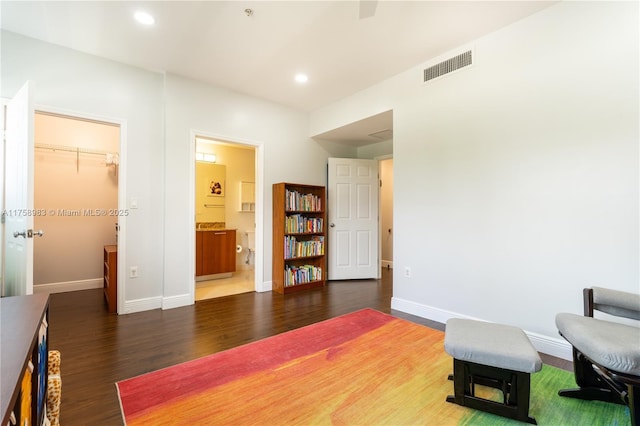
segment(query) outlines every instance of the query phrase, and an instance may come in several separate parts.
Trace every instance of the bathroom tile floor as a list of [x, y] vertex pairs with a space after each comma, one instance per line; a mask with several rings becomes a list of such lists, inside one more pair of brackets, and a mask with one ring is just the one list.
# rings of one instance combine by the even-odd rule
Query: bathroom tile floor
[[237, 294], [255, 291], [254, 278], [254, 270], [243, 270], [233, 273], [233, 277], [197, 282], [196, 283], [195, 301]]

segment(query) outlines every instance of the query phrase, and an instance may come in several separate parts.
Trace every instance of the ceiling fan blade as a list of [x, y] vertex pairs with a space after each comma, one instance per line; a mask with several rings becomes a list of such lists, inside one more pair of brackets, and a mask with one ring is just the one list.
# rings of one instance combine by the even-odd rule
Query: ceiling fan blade
[[378, 0], [359, 0], [359, 19], [363, 19], [375, 16], [377, 6], [378, 4]]

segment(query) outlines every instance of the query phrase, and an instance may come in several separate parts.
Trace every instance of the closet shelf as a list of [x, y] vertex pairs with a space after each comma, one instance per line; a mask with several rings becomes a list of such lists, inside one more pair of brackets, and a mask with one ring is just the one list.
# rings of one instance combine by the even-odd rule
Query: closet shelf
[[61, 151], [75, 153], [76, 155], [76, 170], [79, 174], [80, 160], [80, 154], [86, 154], [104, 156], [106, 165], [109, 166], [115, 166], [116, 173], [119, 162], [119, 154], [117, 153], [99, 150], [84, 148], [60, 145], [44, 144], [37, 143], [33, 145], [35, 149], [45, 149], [54, 151]]
[[60, 145], [42, 144], [38, 143], [34, 145], [36, 149], [47, 149], [55, 151], [63, 151], [77, 153], [86, 154], [103, 155], [105, 156], [109, 154], [118, 155], [117, 153], [99, 150], [84, 148]]

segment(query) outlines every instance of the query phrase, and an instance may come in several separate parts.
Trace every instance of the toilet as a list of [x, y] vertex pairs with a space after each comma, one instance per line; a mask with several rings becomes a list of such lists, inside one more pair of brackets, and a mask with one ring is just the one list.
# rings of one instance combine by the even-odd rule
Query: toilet
[[255, 231], [251, 230], [245, 232], [246, 238], [246, 247], [250, 253], [254, 253], [255, 251]]
[[247, 265], [251, 265], [251, 258], [255, 253], [255, 231], [251, 230], [247, 230], [249, 231], [245, 231], [246, 242], [247, 256], [245, 263]]

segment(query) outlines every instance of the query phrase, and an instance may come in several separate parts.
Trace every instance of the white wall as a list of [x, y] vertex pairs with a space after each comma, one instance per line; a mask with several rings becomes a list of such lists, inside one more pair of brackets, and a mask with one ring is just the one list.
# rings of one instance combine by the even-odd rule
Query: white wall
[[46, 106], [65, 111], [122, 120], [126, 150], [121, 152], [120, 177], [126, 176], [126, 190], [119, 196], [128, 201], [136, 197], [139, 207], [131, 212], [121, 223], [127, 240], [121, 242], [122, 261], [119, 268], [122, 272], [132, 266], [139, 266], [139, 277], [134, 279], [125, 278], [125, 282], [118, 285], [125, 290], [124, 298], [127, 302], [126, 311], [149, 309], [160, 306], [163, 280], [163, 254], [164, 192], [163, 95], [163, 77], [164, 76], [3, 31], [1, 35], [2, 62], [1, 67], [1, 97], [12, 97], [27, 79], [35, 81], [35, 106]]
[[[440, 321], [456, 316], [465, 316], [520, 326], [534, 337], [534, 343], [548, 353], [569, 357], [568, 345], [558, 338], [554, 321], [555, 313], [565, 311], [581, 313], [581, 288], [597, 284], [637, 292], [639, 288], [639, 189], [638, 4], [634, 2], [562, 2], [475, 42], [475, 64], [470, 68], [424, 85], [420, 82], [422, 65], [311, 115], [312, 132], [324, 131], [372, 114], [372, 99], [383, 99], [394, 110], [394, 296], [391, 307]], [[404, 266], [412, 267], [412, 278], [403, 277]]]
[[[179, 77], [150, 72], [3, 31], [2, 39], [1, 97], [12, 97], [26, 80], [34, 80], [36, 105], [72, 115], [76, 113], [108, 121], [112, 119], [122, 123], [124, 149], [121, 153], [121, 192], [122, 208], [129, 209], [129, 216], [121, 220], [121, 231], [127, 238], [119, 241], [119, 274], [123, 313], [163, 307], [168, 308], [193, 303], [192, 287], [193, 217], [189, 215], [191, 131], [235, 142], [246, 141], [264, 146], [263, 219], [264, 239], [258, 249], [264, 253], [264, 273], [261, 279], [263, 289], [270, 289], [271, 278], [271, 184], [282, 181], [325, 184], [326, 159], [330, 156], [343, 156], [352, 149], [334, 144], [319, 144], [308, 137], [308, 114]], [[131, 266], [138, 266], [139, 277], [131, 280], [126, 273]], [[137, 201], [138, 209], [130, 209], [132, 200]]]
[[374, 159], [374, 158], [393, 154], [393, 139], [380, 142], [362, 146], [357, 148], [357, 158], [362, 159]]
[[192, 299], [193, 267], [189, 254], [192, 250], [194, 221], [185, 207], [189, 205], [190, 163], [190, 132], [231, 142], [247, 142], [262, 145], [264, 150], [264, 176], [262, 182], [264, 218], [262, 224], [264, 239], [257, 249], [264, 254], [264, 273], [260, 280], [262, 289], [271, 289], [271, 248], [272, 184], [284, 181], [323, 185], [326, 181], [326, 160], [329, 156], [343, 154], [338, 150], [330, 151], [308, 137], [308, 114], [296, 111], [271, 103], [169, 74], [166, 78], [166, 129], [165, 172], [166, 186], [164, 210], [167, 219], [165, 226], [165, 249], [164, 288], [165, 306], [178, 306], [188, 303]]

